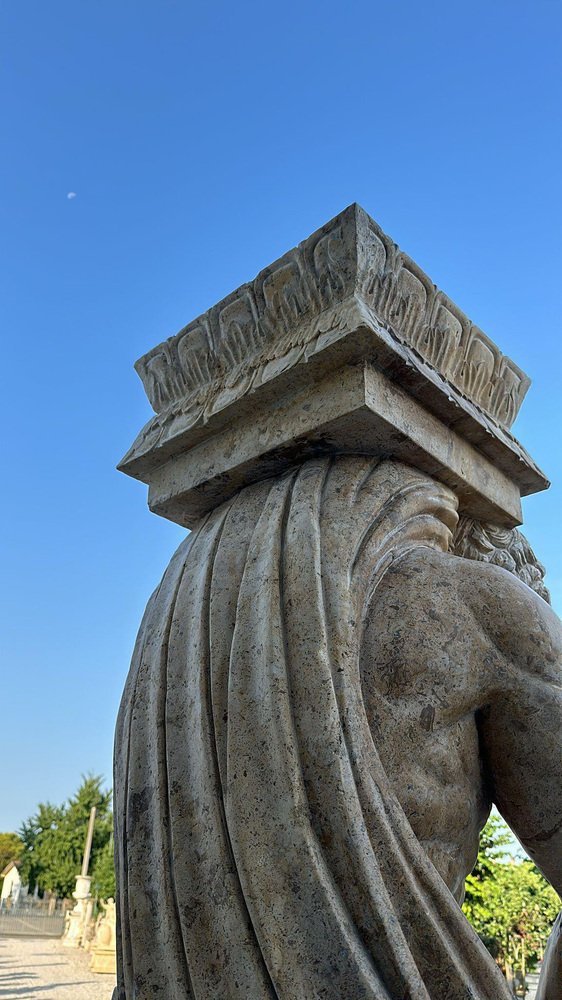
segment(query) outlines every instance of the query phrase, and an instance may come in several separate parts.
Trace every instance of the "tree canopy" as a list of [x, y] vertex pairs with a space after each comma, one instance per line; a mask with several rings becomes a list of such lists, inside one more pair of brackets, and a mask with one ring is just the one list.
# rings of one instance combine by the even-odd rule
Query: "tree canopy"
[[17, 833], [7, 832], [5, 833], [0, 833], [0, 871], [1, 873], [11, 860], [16, 861], [20, 859], [24, 849], [24, 844], [20, 836]]
[[508, 976], [516, 974], [524, 978], [528, 968], [534, 966], [542, 956], [552, 925], [561, 905], [557, 894], [530, 859], [513, 858], [513, 839], [509, 829], [500, 817], [492, 815], [482, 833], [477, 863], [473, 871], [466, 881], [466, 893], [463, 908], [465, 914], [496, 961]]
[[40, 803], [35, 814], [22, 824], [20, 836], [24, 846], [20, 871], [23, 882], [33, 889], [37, 886], [40, 891], [50, 891], [61, 897], [69, 897], [74, 889], [76, 877], [80, 872], [91, 807], [96, 806], [96, 815], [89, 871], [94, 877], [97, 865], [102, 865], [104, 890], [111, 888], [106, 857], [112, 834], [111, 793], [102, 788], [103, 779], [99, 776], [87, 775], [75, 794], [63, 805], [55, 806], [50, 803]]

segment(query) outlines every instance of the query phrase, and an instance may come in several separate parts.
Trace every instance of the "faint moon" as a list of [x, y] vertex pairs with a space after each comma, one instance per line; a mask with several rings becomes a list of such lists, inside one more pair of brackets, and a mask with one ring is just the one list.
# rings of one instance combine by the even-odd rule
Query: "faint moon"
[[70, 200], [71, 200], [77, 197], [76, 192], [75, 192], [72, 191], [67, 193], [67, 199]]

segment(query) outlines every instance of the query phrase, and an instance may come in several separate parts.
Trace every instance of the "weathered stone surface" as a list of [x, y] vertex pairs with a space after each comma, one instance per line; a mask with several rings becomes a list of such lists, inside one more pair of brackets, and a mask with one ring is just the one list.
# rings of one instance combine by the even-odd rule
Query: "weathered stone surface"
[[249, 390], [251, 384], [262, 384], [325, 348], [329, 340], [339, 339], [354, 322], [345, 322], [342, 303], [351, 308], [362, 304], [378, 322], [469, 399], [480, 406], [505, 428], [512, 425], [531, 380], [488, 339], [431, 281], [416, 264], [393, 243], [360, 207], [354, 204], [299, 245], [181, 331], [143, 356], [136, 365], [154, 410], [158, 413], [179, 402], [198, 420], [201, 412], [216, 413]]
[[[150, 484], [149, 506], [156, 512], [191, 527], [205, 511], [283, 460], [290, 463], [299, 447], [306, 455], [341, 447], [358, 408], [356, 393], [345, 396], [346, 375], [352, 366], [366, 367], [398, 387], [402, 412], [409, 396], [416, 401], [421, 420], [389, 423], [386, 437], [371, 393], [360, 429], [363, 452], [403, 457], [408, 451], [397, 446], [415, 425], [415, 448], [426, 425], [431, 428], [426, 446], [418, 450], [416, 464], [453, 486], [459, 477], [458, 465], [444, 463], [443, 448], [437, 464], [431, 450], [434, 427], [438, 438], [455, 437], [488, 459], [490, 491], [462, 487], [459, 497], [463, 511], [511, 526], [522, 521], [517, 497], [546, 488], [548, 482], [509, 430], [530, 380], [430, 282], [426, 275], [389, 240], [361, 208], [353, 206], [176, 335], [141, 358], [136, 365], [157, 415], [147, 424], [120, 465], [121, 470]], [[313, 392], [324, 418], [306, 417], [306, 394]], [[498, 504], [502, 473], [513, 482], [511, 497]], [[341, 376], [337, 403], [333, 395], [333, 377]], [[202, 464], [209, 479], [202, 479]]]
[[[204, 322], [147, 356], [140, 367], [159, 413], [136, 444], [124, 467], [149, 482], [151, 507], [194, 529], [178, 550], [145, 612], [121, 706], [115, 744], [118, 1000], [477, 1000], [510, 1000], [509, 987], [458, 907], [486, 817], [494, 802], [553, 886], [562, 890], [562, 627], [548, 605], [542, 567], [518, 530], [520, 492], [544, 487], [544, 479], [504, 426], [526, 381], [379, 232], [361, 211], [353, 207], [207, 315], [209, 335], [221, 331], [211, 353]], [[561, 1000], [558, 921], [542, 988], [542, 1000]], [[376, 305], [388, 326], [366, 319], [356, 288]], [[325, 319], [324, 306], [344, 297], [349, 319]], [[485, 347], [496, 360], [494, 392], [488, 388]], [[421, 360], [418, 342], [442, 373]], [[314, 342], [319, 346], [306, 361], [300, 349]], [[305, 297], [314, 273], [316, 295]]]
[[457, 499], [451, 491], [408, 465], [361, 456], [314, 459], [244, 490], [210, 514], [181, 546], [146, 612], [123, 702], [116, 739], [116, 809], [122, 946], [120, 997], [281, 998], [431, 997], [440, 1000], [509, 997], [507, 987], [455, 902], [476, 856], [478, 833], [494, 800], [550, 880], [561, 887], [560, 694], [561, 627], [545, 602], [515, 576], [498, 567], [450, 554]]
[[206, 443], [168, 460], [150, 474], [149, 503], [151, 510], [188, 527], [243, 486], [315, 454], [358, 453], [377, 455], [393, 455], [435, 476], [454, 489], [463, 510], [477, 517], [500, 524], [515, 525], [521, 522], [520, 491], [510, 475], [517, 476], [520, 463], [515, 463], [505, 471], [479, 452], [460, 435], [423, 407], [408, 393], [371, 365], [365, 364], [340, 368], [315, 384], [287, 394], [261, 413], [257, 423], [255, 413], [249, 413], [214, 435]]

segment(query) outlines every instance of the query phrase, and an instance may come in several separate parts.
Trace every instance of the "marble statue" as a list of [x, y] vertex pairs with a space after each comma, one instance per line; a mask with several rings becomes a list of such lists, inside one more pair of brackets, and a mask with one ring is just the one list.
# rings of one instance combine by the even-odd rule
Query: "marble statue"
[[116, 917], [115, 899], [110, 898], [101, 903], [101, 912], [97, 919], [91, 944], [92, 957], [89, 968], [92, 972], [116, 975], [116, 944], [115, 939]]
[[[464, 881], [476, 859], [479, 834], [494, 803], [555, 889], [562, 890], [562, 627], [548, 604], [542, 569], [520, 530], [520, 496], [546, 487], [544, 476], [508, 431], [529, 381], [380, 231], [356, 205], [138, 363], [156, 414], [123, 461], [121, 468], [148, 483], [151, 509], [191, 528], [147, 606], [122, 701], [115, 744], [118, 1000], [469, 1000], [509, 1000], [508, 984], [460, 910]], [[541, 1000], [561, 1000], [559, 921], [544, 964]]]

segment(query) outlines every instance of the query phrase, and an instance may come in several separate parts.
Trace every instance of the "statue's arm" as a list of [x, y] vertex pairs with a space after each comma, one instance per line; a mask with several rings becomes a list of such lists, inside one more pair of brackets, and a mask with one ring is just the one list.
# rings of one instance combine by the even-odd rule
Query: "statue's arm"
[[491, 640], [489, 659], [484, 668], [489, 677], [486, 700], [479, 712], [479, 727], [484, 763], [494, 802], [529, 854], [558, 892], [562, 894], [562, 624], [547, 603], [509, 573], [492, 566], [473, 565], [467, 598], [479, 622]]

